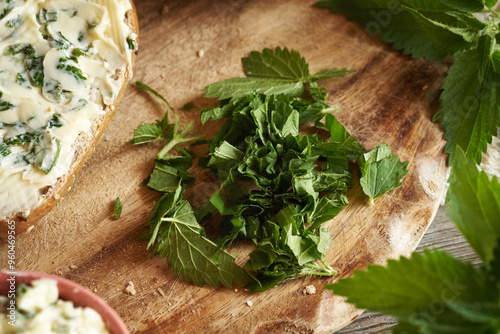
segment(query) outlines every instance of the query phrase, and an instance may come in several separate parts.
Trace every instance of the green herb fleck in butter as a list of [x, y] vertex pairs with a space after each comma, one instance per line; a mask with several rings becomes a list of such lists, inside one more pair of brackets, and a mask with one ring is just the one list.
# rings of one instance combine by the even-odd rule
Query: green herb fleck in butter
[[109, 333], [104, 323], [102, 318], [94, 309], [87, 307], [74, 307], [72, 302], [58, 299], [59, 292], [57, 286], [57, 282], [50, 279], [40, 279], [32, 282], [32, 286], [21, 285], [17, 287], [16, 296], [16, 301], [17, 309], [15, 327], [8, 323], [7, 310], [8, 300], [5, 296], [0, 296], [0, 333], [11, 334], [17, 333], [28, 334], [56, 334], [63, 333], [86, 334], [90, 333], [99, 334], [104, 334]]

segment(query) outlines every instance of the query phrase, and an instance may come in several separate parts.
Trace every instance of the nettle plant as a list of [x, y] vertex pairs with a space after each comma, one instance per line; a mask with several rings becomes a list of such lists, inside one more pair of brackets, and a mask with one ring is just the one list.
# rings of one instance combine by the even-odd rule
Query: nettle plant
[[438, 60], [454, 55], [454, 63], [450, 68], [448, 75], [443, 86], [443, 92], [440, 99], [440, 107], [433, 120], [441, 123], [447, 140], [445, 151], [450, 154], [450, 165], [455, 159], [457, 146], [461, 147], [469, 157], [480, 163], [487, 146], [497, 134], [500, 123], [500, 15], [493, 7], [497, 1], [468, 0], [330, 0], [317, 3], [339, 13], [345, 14], [349, 20], [364, 24], [367, 32], [376, 35], [383, 40], [393, 44], [393, 48], [416, 58], [424, 57], [430, 60]]
[[318, 4], [345, 15], [348, 19], [364, 24], [368, 34], [376, 34], [385, 41], [393, 44], [394, 48], [414, 57], [438, 60], [453, 55], [454, 60], [443, 86], [439, 108], [433, 120], [442, 123], [449, 161], [452, 168], [446, 200], [448, 214], [482, 261], [482, 265], [475, 266], [439, 250], [427, 250], [422, 253], [415, 253], [410, 259], [389, 260], [386, 267], [369, 265], [366, 271], [356, 271], [353, 276], [326, 287], [359, 307], [391, 315], [400, 320], [393, 333], [500, 333], [500, 186], [497, 177], [490, 178], [477, 168], [493, 136], [497, 136], [500, 123], [500, 15], [494, 8], [498, 0], [389, 0], [327, 0]]

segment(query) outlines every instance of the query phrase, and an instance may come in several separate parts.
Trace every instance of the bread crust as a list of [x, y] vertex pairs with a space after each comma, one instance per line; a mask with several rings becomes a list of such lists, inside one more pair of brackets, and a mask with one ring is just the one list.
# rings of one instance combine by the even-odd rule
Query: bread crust
[[[57, 204], [73, 183], [76, 176], [93, 153], [94, 149], [117, 110], [119, 104], [124, 95], [129, 82], [133, 74], [132, 68], [138, 51], [136, 49], [131, 56], [131, 62], [120, 75], [122, 76], [123, 82], [120, 90], [116, 98], [111, 105], [105, 107], [105, 113], [93, 121], [90, 132], [80, 134], [75, 143], [75, 155], [71, 164], [66, 174], [59, 178], [54, 185], [39, 190], [45, 194], [40, 195], [42, 198], [37, 205], [26, 212], [20, 212], [4, 219], [0, 219], [0, 234], [12, 228], [8, 227], [15, 221], [15, 228], [16, 234], [27, 232]], [[125, 15], [124, 21], [137, 35], [136, 41], [139, 45], [139, 27], [137, 13], [133, 0], [129, 0], [132, 7]]]

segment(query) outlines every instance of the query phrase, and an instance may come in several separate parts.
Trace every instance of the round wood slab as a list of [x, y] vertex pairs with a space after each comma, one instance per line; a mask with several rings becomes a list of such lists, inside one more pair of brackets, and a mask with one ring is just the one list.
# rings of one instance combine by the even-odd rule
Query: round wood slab
[[[330, 68], [350, 68], [358, 71], [344, 78], [325, 80], [319, 84], [329, 89], [329, 103], [341, 107], [335, 114], [351, 133], [369, 150], [385, 139], [402, 160], [410, 160], [409, 172], [402, 187], [376, 200], [372, 207], [357, 184], [348, 194], [351, 204], [327, 225], [333, 239], [326, 261], [340, 272], [336, 278], [306, 278], [289, 282], [264, 293], [251, 293], [240, 287], [233, 289], [193, 286], [174, 276], [163, 258], [152, 257], [144, 241], [137, 241], [157, 195], [139, 185], [152, 169], [154, 158], [162, 146], [156, 143], [133, 148], [128, 142], [138, 124], [162, 118], [166, 106], [130, 85], [116, 115], [90, 159], [63, 200], [29, 233], [17, 237], [17, 265], [19, 269], [59, 274], [91, 289], [115, 308], [133, 333], [331, 333], [353, 321], [361, 312], [321, 287], [371, 263], [384, 264], [388, 258], [411, 255], [436, 213], [445, 183], [447, 171], [441, 130], [430, 120], [436, 109], [446, 65], [416, 60], [404, 56], [343, 17], [313, 5], [315, 1], [217, 0], [183, 1], [140, 0], [137, 4], [141, 30], [139, 54], [136, 63], [134, 79], [148, 84], [165, 96], [176, 109], [191, 101], [199, 108], [215, 105], [216, 101], [204, 99], [200, 90], [208, 84], [234, 76], [243, 76], [240, 58], [248, 55], [250, 51], [280, 46], [298, 50], [310, 64], [311, 73]], [[186, 197], [196, 206], [218, 187], [200, 168], [194, 168], [197, 184], [186, 192]], [[201, 128], [198, 111], [179, 112], [184, 123], [194, 119], [196, 132], [212, 137], [220, 123], [212, 123]], [[112, 219], [114, 199], [119, 196], [124, 206], [121, 220]], [[248, 244], [238, 244], [231, 250], [239, 253], [238, 262], [243, 264], [249, 251]], [[137, 294], [131, 295], [123, 292], [129, 281], [133, 281]], [[317, 292], [311, 295], [302, 294], [306, 285], [315, 285]], [[206, 145], [195, 148], [198, 155], [206, 153]], [[7, 253], [6, 243], [2, 241], [1, 254]], [[5, 268], [7, 259], [2, 255], [0, 264]]]

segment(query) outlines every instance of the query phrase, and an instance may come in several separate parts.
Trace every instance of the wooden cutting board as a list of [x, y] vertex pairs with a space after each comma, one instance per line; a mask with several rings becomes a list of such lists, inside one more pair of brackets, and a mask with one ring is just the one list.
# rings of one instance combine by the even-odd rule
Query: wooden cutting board
[[[441, 130], [430, 120], [436, 110], [446, 64], [414, 60], [398, 52], [343, 17], [312, 5], [316, 1], [216, 0], [184, 1], [136, 0], [140, 23], [140, 51], [136, 62], [134, 79], [147, 83], [168, 98], [173, 107], [178, 108], [191, 101], [199, 108], [215, 105], [215, 101], [204, 99], [200, 90], [208, 84], [230, 77], [243, 75], [240, 59], [251, 51], [280, 46], [296, 49], [309, 61], [311, 72], [332, 68], [349, 68], [358, 70], [354, 75], [320, 82], [330, 92], [329, 103], [341, 107], [335, 114], [351, 133], [369, 150], [385, 139], [403, 160], [410, 160], [410, 171], [401, 188], [379, 199], [371, 207], [357, 184], [348, 194], [351, 205], [327, 225], [333, 239], [326, 261], [340, 272], [336, 278], [309, 278], [292, 281], [264, 293], [251, 293], [240, 287], [233, 289], [193, 286], [172, 275], [163, 258], [151, 257], [145, 242], [137, 242], [153, 203], [159, 197], [139, 184], [153, 168], [153, 159], [162, 146], [155, 144], [133, 147], [128, 142], [138, 124], [161, 118], [165, 107], [130, 84], [116, 115], [88, 162], [63, 200], [29, 233], [17, 238], [17, 268], [59, 274], [93, 290], [115, 308], [133, 333], [331, 333], [353, 321], [361, 312], [321, 287], [372, 263], [384, 264], [388, 258], [410, 255], [427, 229], [439, 205], [447, 174]], [[198, 181], [187, 193], [187, 198], [196, 206], [218, 187], [201, 169], [193, 169]], [[221, 123], [213, 123], [201, 128], [198, 111], [181, 112], [184, 123], [194, 119], [196, 131], [211, 137]], [[114, 200], [119, 195], [124, 205], [122, 219], [111, 220]], [[250, 249], [248, 244], [237, 244], [232, 251], [239, 252], [238, 262], [243, 264]], [[131, 280], [137, 292], [134, 296], [122, 292]], [[304, 296], [303, 288], [314, 284], [318, 293]], [[206, 153], [207, 147], [196, 147], [198, 156]], [[3, 241], [0, 251], [6, 255], [7, 248]], [[6, 256], [1, 256], [2, 267], [6, 266]]]

